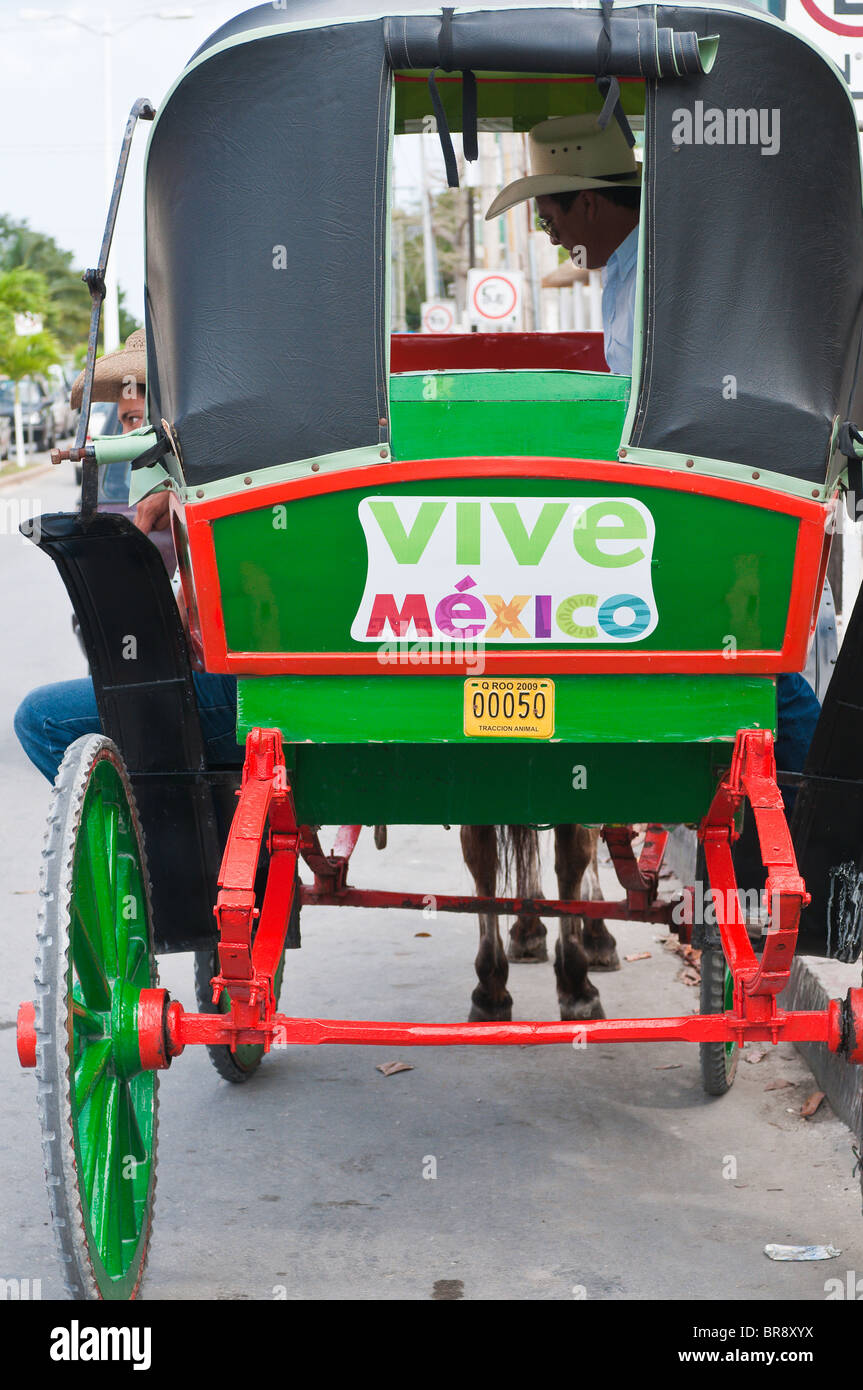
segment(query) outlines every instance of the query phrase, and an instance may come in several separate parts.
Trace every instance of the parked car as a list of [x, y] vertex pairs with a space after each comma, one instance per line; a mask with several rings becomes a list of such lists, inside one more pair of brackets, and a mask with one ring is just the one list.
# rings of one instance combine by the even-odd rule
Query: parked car
[[0, 414], [0, 462], [10, 458], [12, 435], [12, 429], [10, 419], [6, 416]]
[[70, 397], [71, 387], [73, 379], [61, 365], [54, 365], [48, 369], [44, 383], [46, 394], [50, 397], [55, 429], [56, 439], [61, 440], [72, 437], [76, 433], [79, 412], [71, 408]]
[[[33, 443], [38, 451], [48, 450], [54, 447], [56, 434], [50, 396], [42, 383], [34, 378], [26, 377], [20, 381], [19, 388], [25, 443]], [[11, 379], [0, 381], [0, 413], [9, 419], [14, 432], [14, 416], [15, 384]]]

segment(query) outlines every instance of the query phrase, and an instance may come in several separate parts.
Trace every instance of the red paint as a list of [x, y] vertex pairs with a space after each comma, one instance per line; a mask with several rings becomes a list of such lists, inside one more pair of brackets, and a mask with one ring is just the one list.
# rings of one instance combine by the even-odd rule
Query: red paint
[[[267, 1031], [276, 1044], [309, 1046], [327, 1044], [406, 1046], [521, 1045], [680, 1041], [774, 1041], [774, 1035], [785, 1041], [828, 1041], [830, 1036], [829, 1010], [807, 1012], [777, 1012], [775, 1023], [768, 1025], [755, 1021], [732, 1022], [729, 1014], [676, 1017], [600, 1020], [581, 1022], [453, 1023], [409, 1023], [361, 1020], [325, 1020], [274, 1015]], [[176, 1026], [172, 1045], [230, 1043], [232, 1032], [225, 1015], [200, 1015], [185, 1013]], [[238, 1043], [261, 1043], [263, 1032], [246, 1029], [237, 1036]]]
[[24, 1001], [19, 1006], [17, 1017], [17, 1048], [20, 1065], [25, 1068], [35, 1068], [37, 1060], [36, 1053], [35, 1006], [32, 1001]]
[[[799, 872], [776, 776], [772, 733], [760, 731], [739, 731], [729, 772], [719, 787], [698, 834], [703, 843], [711, 889], [718, 890], [719, 898], [714, 904], [725, 956], [734, 977], [734, 1011], [736, 1020], [757, 1020], [777, 1028], [778, 1012], [775, 998], [784, 988], [790, 976], [801, 910], [811, 901]], [[771, 922], [760, 960], [754, 954], [740, 909], [730, 847], [738, 836], [734, 820], [744, 800], [748, 800], [754, 814], [763, 861], [767, 870], [764, 898]]]
[[390, 373], [459, 370], [517, 370], [522, 369], [608, 372], [601, 332], [562, 332], [556, 333], [524, 332], [478, 333], [392, 334]]
[[[711, 887], [724, 890], [717, 914], [725, 953], [735, 977], [734, 1009], [717, 1015], [588, 1021], [469, 1024], [401, 1023], [386, 1021], [299, 1019], [275, 1012], [272, 982], [284, 945], [298, 851], [315, 871], [316, 885], [300, 887], [303, 903], [339, 902], [343, 905], [421, 907], [430, 895], [373, 892], [346, 888], [346, 869], [362, 828], [356, 825], [339, 828], [332, 855], [323, 854], [316, 830], [296, 826], [278, 732], [255, 729], [248, 736], [243, 782], [220, 874], [219, 915], [222, 942], [232, 937], [240, 949], [232, 960], [233, 979], [216, 979], [216, 987], [231, 983], [231, 1014], [189, 1015], [176, 1004], [155, 1008], [165, 992], [153, 990], [152, 1018], [163, 1018], [162, 1051], [174, 1056], [187, 1044], [319, 1045], [324, 1044], [411, 1046], [573, 1044], [634, 1041], [821, 1041], [863, 1063], [863, 990], [851, 990], [843, 1010], [836, 1000], [823, 1011], [790, 1013], [778, 1008], [776, 998], [789, 974], [800, 910], [808, 900], [796, 863], [776, 778], [772, 736], [766, 731], [739, 732], [728, 773], [721, 783], [699, 831], [705, 846]], [[484, 899], [434, 895], [438, 911], [530, 911], [551, 915], [620, 916], [667, 922], [680, 899], [657, 901], [656, 888], [667, 836], [661, 825], [650, 825], [638, 861], [631, 852], [632, 828], [609, 825], [602, 830], [628, 897], [641, 894], [645, 905], [554, 900]], [[760, 963], [755, 956], [739, 914], [730, 848], [735, 835], [735, 815], [744, 798], [752, 805], [767, 868], [767, 902], [774, 919]], [[258, 847], [269, 815], [272, 861], [263, 910], [253, 949], [248, 893], [254, 881]], [[141, 1053], [153, 1060], [160, 1054], [153, 1022]]]
[[140, 991], [137, 1015], [138, 1043], [142, 1069], [146, 1070], [165, 1069], [170, 1066], [172, 1056], [169, 1050], [166, 1025], [166, 1014], [168, 1006], [168, 995], [166, 990], [157, 988], [147, 988]]
[[[405, 1046], [582, 1044], [639, 1041], [741, 1042], [817, 1041], [863, 1065], [863, 989], [850, 989], [844, 1004], [834, 1000], [822, 1011], [790, 1013], [777, 1007], [777, 996], [789, 977], [800, 912], [809, 899], [798, 871], [776, 778], [772, 735], [764, 730], [738, 732], [730, 767], [698, 832], [704, 844], [711, 887], [723, 891], [716, 906], [724, 952], [734, 975], [733, 1010], [716, 1015], [564, 1022], [450, 1024], [292, 1018], [275, 1011], [273, 979], [284, 948], [296, 884], [297, 855], [301, 853], [316, 875], [315, 887], [301, 887], [303, 903], [337, 902], [344, 905], [415, 907], [427, 905], [428, 896], [347, 889], [345, 874], [362, 827], [340, 827], [331, 856], [323, 854], [316, 830], [297, 826], [279, 731], [254, 729], [247, 738], [243, 780], [221, 867], [216, 914], [220, 932], [221, 973], [213, 982], [217, 992], [229, 987], [232, 1007], [229, 1014], [189, 1014], [162, 989], [143, 989], [138, 1008], [139, 1050], [143, 1068], [163, 1068], [188, 1045], [308, 1045], [332, 1044]], [[493, 911], [514, 915], [523, 910], [558, 915], [621, 917], [668, 922], [680, 899], [659, 901], [655, 893], [667, 835], [661, 826], [650, 825], [638, 862], [631, 851], [631, 827], [607, 826], [603, 830], [628, 899], [641, 894], [644, 904], [551, 900], [491, 899], [435, 896], [440, 911]], [[773, 919], [761, 960], [756, 959], [740, 916], [731, 852], [736, 813], [745, 798], [752, 805], [767, 873], [766, 900]], [[257, 932], [253, 888], [260, 844], [269, 820], [271, 865]], [[29, 1001], [19, 1008], [18, 1041], [21, 1065], [35, 1065], [35, 1010]]]
[[671, 925], [673, 912], [678, 902], [677, 898], [639, 908], [626, 899], [618, 902], [582, 900], [560, 900], [509, 898], [482, 898], [469, 896], [362, 889], [347, 887], [340, 890], [329, 886], [304, 885], [300, 885], [300, 901], [303, 906], [333, 905], [380, 909], [425, 910], [432, 900], [436, 911], [469, 914], [486, 913], [516, 916], [522, 912], [553, 917], [580, 916], [597, 919], [636, 920]]
[[[284, 948], [293, 902], [300, 837], [285, 765], [280, 732], [255, 728], [247, 738], [242, 783], [219, 874], [219, 891], [214, 911], [219, 932], [219, 972], [212, 981], [215, 1003], [226, 989], [232, 1001], [228, 1027], [235, 1047], [240, 1029], [266, 1027], [275, 1010], [273, 979]], [[269, 820], [271, 859], [262, 910], [255, 906], [254, 888], [261, 843]]]
[[[240, 675], [301, 674], [356, 674], [385, 676], [390, 669], [381, 665], [376, 652], [284, 653], [228, 653], [211, 522], [216, 519], [311, 496], [418, 480], [471, 477], [524, 477], [527, 463], [535, 476], [568, 480], [592, 479], [721, 498], [794, 517], [799, 522], [787, 624], [780, 650], [739, 650], [731, 662], [722, 651], [689, 651], [561, 649], [495, 650], [485, 652], [485, 670], [491, 675], [622, 674], [772, 674], [801, 670], [805, 662], [814, 613], [821, 596], [816, 578], [825, 562], [825, 506], [819, 502], [728, 479], [697, 477], [669, 469], [630, 463], [541, 458], [478, 458], [412, 461], [344, 470], [332, 474], [264, 485], [241, 494], [185, 506], [185, 516], [201, 618], [201, 638], [207, 671]], [[398, 672], [423, 677], [473, 673], [454, 659], [450, 664], [406, 666]]]
[[642, 920], [640, 914], [649, 910], [656, 896], [658, 885], [658, 875], [669, 833], [660, 825], [648, 826], [639, 860], [636, 861], [632, 848], [632, 842], [635, 833], [630, 826], [604, 826], [601, 833], [610, 853], [618, 879], [627, 892], [627, 907], [633, 920]]

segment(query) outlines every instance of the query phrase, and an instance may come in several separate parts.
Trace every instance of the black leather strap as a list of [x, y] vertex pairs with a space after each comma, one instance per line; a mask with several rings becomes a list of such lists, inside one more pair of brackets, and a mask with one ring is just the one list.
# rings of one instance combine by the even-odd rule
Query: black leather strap
[[[443, 10], [438, 40], [438, 66], [430, 71], [428, 82], [430, 95], [445, 165], [448, 187], [459, 188], [458, 167], [444, 107], [437, 85], [436, 74], [438, 68], [449, 73], [455, 69], [452, 26], [454, 9], [446, 6]], [[462, 71], [462, 113], [463, 147], [466, 160], [473, 163], [478, 157], [478, 126], [477, 122], [478, 102], [476, 76], [470, 69]]]
[[456, 158], [444, 108], [436, 82], [436, 73], [433, 69], [429, 74], [428, 83], [431, 100], [446, 171], [448, 187], [453, 188], [459, 188], [459, 179]]
[[479, 157], [478, 143], [478, 97], [476, 75], [469, 69], [462, 72], [463, 87], [462, 92], [463, 114], [462, 128], [463, 134], [463, 147], [465, 158], [468, 162], [475, 162]]
[[603, 106], [598, 119], [599, 129], [605, 129], [614, 114], [630, 148], [635, 145], [635, 139], [628, 121], [620, 103], [620, 85], [616, 76], [609, 72], [611, 49], [611, 37], [610, 24], [614, 0], [601, 0], [603, 25], [597, 45], [597, 67], [596, 86], [603, 99]]
[[157, 431], [157, 441], [152, 447], [132, 461], [132, 470], [150, 466], [158, 462], [171, 451], [171, 444], [164, 430], [160, 427]]

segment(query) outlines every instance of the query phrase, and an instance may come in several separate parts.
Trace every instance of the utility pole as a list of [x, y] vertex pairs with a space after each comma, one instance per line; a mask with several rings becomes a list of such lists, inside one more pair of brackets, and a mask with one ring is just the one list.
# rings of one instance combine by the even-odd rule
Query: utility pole
[[[162, 9], [141, 11], [119, 25], [112, 25], [110, 11], [105, 11], [102, 27], [95, 27], [72, 13], [23, 9], [18, 12], [18, 18], [26, 22], [44, 23], [63, 22], [71, 24], [91, 34], [102, 38], [103, 78], [104, 171], [106, 200], [106, 212], [113, 193], [117, 161], [117, 145], [114, 128], [113, 107], [113, 64], [112, 41], [115, 36], [145, 19], [164, 21], [195, 19], [196, 15], [192, 10], [174, 10]], [[102, 319], [105, 352], [114, 351], [120, 345], [119, 318], [119, 297], [116, 252], [109, 257], [105, 275], [105, 294]]]
[[428, 137], [423, 133], [420, 137], [420, 166], [422, 223], [425, 277], [425, 300], [430, 301], [437, 299], [439, 294], [439, 277], [437, 251], [434, 235], [431, 211], [431, 191], [428, 185], [426, 154], [426, 141]]

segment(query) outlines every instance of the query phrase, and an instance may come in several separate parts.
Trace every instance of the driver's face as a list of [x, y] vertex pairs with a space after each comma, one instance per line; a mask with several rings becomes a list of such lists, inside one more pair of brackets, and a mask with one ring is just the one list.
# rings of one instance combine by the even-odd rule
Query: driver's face
[[580, 255], [579, 264], [592, 267], [603, 262], [595, 260], [597, 227], [594, 209], [596, 200], [591, 201], [590, 193], [580, 191], [566, 212], [553, 197], [542, 195], [534, 200], [542, 229], [546, 231], [553, 245], [561, 245], [571, 254], [578, 248]]
[[548, 235], [553, 245], [565, 245], [567, 250], [571, 249], [566, 242], [566, 223], [577, 202], [571, 206], [568, 213], [564, 213], [561, 207], [553, 198], [546, 196], [540, 196], [535, 199], [537, 213], [541, 229]]
[[139, 391], [135, 397], [127, 397], [121, 396], [118, 405], [118, 422], [122, 433], [129, 432], [143, 425], [145, 416], [145, 395], [144, 391]]

